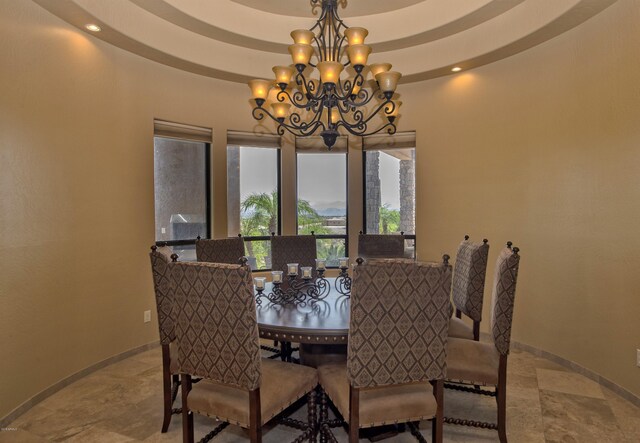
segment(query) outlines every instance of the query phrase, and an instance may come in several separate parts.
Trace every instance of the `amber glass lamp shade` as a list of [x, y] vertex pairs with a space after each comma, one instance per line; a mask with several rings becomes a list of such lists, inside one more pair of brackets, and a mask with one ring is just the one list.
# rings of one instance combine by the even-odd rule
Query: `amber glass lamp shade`
[[364, 41], [368, 34], [368, 30], [364, 28], [356, 27], [353, 27], [345, 29], [344, 34], [347, 39], [350, 46], [355, 45], [359, 45], [364, 44]]
[[284, 103], [278, 102], [276, 103], [272, 103], [271, 106], [274, 116], [279, 119], [283, 119], [288, 116], [290, 107], [291, 105], [288, 103]]
[[320, 74], [321, 81], [324, 83], [330, 83], [335, 84], [338, 80], [341, 73], [343, 69], [343, 65], [341, 63], [333, 61], [325, 61], [318, 63], [317, 68], [319, 70]]
[[252, 92], [252, 97], [255, 99], [266, 100], [268, 96], [270, 90], [272, 86], [272, 82], [267, 80], [259, 79], [255, 79], [248, 82], [248, 84]]
[[331, 120], [334, 124], [340, 120], [340, 115], [339, 110], [335, 107], [331, 109]]
[[367, 63], [368, 57], [371, 52], [371, 47], [367, 45], [359, 44], [357, 45], [349, 45], [346, 49], [351, 65], [356, 66], [365, 66]]
[[295, 71], [294, 68], [287, 66], [276, 66], [272, 68], [275, 75], [277, 85], [278, 84], [289, 84], [293, 75]]
[[372, 74], [373, 77], [376, 78], [377, 74], [389, 71], [392, 67], [392, 65], [388, 63], [376, 63], [370, 65], [370, 70]]
[[314, 52], [313, 47], [309, 44], [294, 44], [289, 46], [289, 52], [295, 65], [307, 65], [309, 62]]
[[295, 44], [301, 44], [310, 45], [313, 41], [315, 34], [311, 31], [304, 29], [299, 29], [291, 32], [290, 34]]
[[391, 71], [384, 72], [378, 73], [375, 77], [378, 82], [381, 91], [385, 93], [391, 93], [396, 90], [397, 84], [402, 75], [399, 72]]

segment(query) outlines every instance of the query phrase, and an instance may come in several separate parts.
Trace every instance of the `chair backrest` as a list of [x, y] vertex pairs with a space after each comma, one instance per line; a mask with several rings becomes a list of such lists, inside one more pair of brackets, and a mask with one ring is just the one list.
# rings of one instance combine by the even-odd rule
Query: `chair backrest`
[[518, 248], [514, 247], [513, 249], [506, 248], [501, 251], [496, 264], [492, 301], [492, 312], [491, 325], [493, 341], [497, 349], [501, 355], [505, 355], [509, 354], [511, 332], [513, 316], [515, 292], [519, 266], [520, 257]]
[[376, 261], [354, 267], [351, 297], [350, 325], [348, 342], [347, 375], [352, 386], [358, 388], [372, 387], [440, 379], [446, 376], [446, 345], [449, 322], [448, 311], [452, 271], [450, 265], [400, 261]]
[[196, 242], [196, 256], [198, 262], [224, 263], [230, 264], [238, 264], [241, 257], [245, 256], [245, 249], [244, 240], [240, 237], [232, 237], [221, 239], [198, 239]]
[[405, 256], [405, 240], [404, 235], [367, 234], [359, 234], [358, 241], [358, 256], [365, 259], [378, 258], [401, 258]]
[[312, 235], [298, 235], [294, 236], [271, 236], [272, 270], [280, 270], [286, 272], [288, 263], [297, 263], [301, 266], [310, 266], [315, 268], [315, 260], [317, 257], [317, 250], [316, 237]]
[[170, 279], [175, 302], [174, 311], [179, 372], [209, 379], [219, 383], [245, 389], [250, 391], [259, 388], [261, 380], [261, 362], [255, 300], [253, 292], [251, 271], [247, 266], [213, 263], [171, 263]]
[[170, 270], [169, 265], [172, 261], [171, 257], [172, 251], [169, 247], [165, 246], [158, 247], [154, 245], [151, 248], [150, 256], [158, 319], [160, 341], [162, 345], [167, 345], [173, 341], [175, 337], [174, 328], [174, 323], [172, 318], [173, 298], [170, 288], [169, 272]]
[[481, 321], [482, 313], [489, 244], [486, 240], [481, 243], [476, 243], [472, 242], [465, 236], [465, 240], [460, 243], [455, 260], [452, 288], [453, 296], [453, 301], [456, 308], [475, 321]]

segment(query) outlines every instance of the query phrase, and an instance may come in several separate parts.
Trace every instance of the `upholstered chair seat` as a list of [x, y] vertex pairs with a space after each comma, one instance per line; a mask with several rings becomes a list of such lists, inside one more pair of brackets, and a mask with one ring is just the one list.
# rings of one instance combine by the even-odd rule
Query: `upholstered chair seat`
[[[214, 263], [171, 263], [170, 286], [174, 295], [175, 333], [178, 350], [178, 365], [181, 376], [182, 396], [183, 443], [194, 443], [193, 412], [223, 420], [208, 436], [215, 436], [229, 423], [249, 429], [251, 443], [260, 443], [262, 438], [262, 426], [288, 406], [306, 395], [308, 399], [308, 424], [294, 419], [286, 423], [303, 431], [296, 441], [315, 439], [315, 389], [317, 385], [317, 371], [313, 368], [261, 358], [252, 273], [245, 260], [241, 265]], [[202, 378], [198, 383], [192, 383], [192, 377]]]
[[482, 385], [497, 385], [500, 356], [493, 343], [479, 342], [465, 339], [453, 338], [450, 336], [448, 341], [447, 350], [447, 380], [456, 381]]
[[326, 396], [330, 398], [349, 428], [349, 443], [357, 443], [360, 429], [394, 423], [407, 423], [413, 435], [420, 441], [425, 441], [414, 423], [423, 420], [433, 420], [432, 433], [434, 442], [442, 442], [443, 412], [442, 392], [446, 369], [446, 346], [449, 322], [449, 292], [451, 285], [451, 268], [446, 255], [443, 264], [411, 262], [399, 259], [374, 260], [364, 263], [360, 257], [354, 270], [350, 306], [350, 324], [348, 342], [347, 362], [326, 363], [319, 366], [318, 371], [322, 392], [321, 425], [322, 437], [334, 442], [327, 417]]
[[452, 317], [450, 320], [449, 331], [449, 337], [465, 339], [470, 340], [474, 340], [474, 331], [472, 327], [468, 325], [460, 318], [456, 317]]
[[[509, 352], [516, 286], [520, 259], [518, 247], [511, 249], [511, 243], [498, 254], [494, 278], [492, 299], [491, 336], [492, 342], [482, 342], [449, 336], [447, 344], [447, 381], [452, 383], [445, 387], [483, 395], [495, 395], [497, 403], [497, 423], [479, 423], [475, 420], [447, 417], [445, 421], [461, 425], [496, 429], [501, 443], [507, 443], [506, 424], [506, 394], [507, 360]], [[493, 392], [479, 386], [488, 386], [496, 390]], [[461, 385], [473, 385], [473, 387]]]
[[[470, 242], [468, 234], [460, 244], [456, 256], [452, 286], [452, 297], [455, 308], [456, 319], [452, 319], [449, 332], [451, 337], [479, 340], [480, 326], [482, 314], [485, 280], [489, 245], [486, 239], [481, 243]], [[461, 320], [463, 314], [473, 320], [473, 327], [469, 334], [468, 328]]]
[[[270, 420], [300, 398], [315, 388], [318, 383], [317, 371], [312, 368], [268, 359], [262, 359], [262, 382], [260, 391], [261, 425]], [[243, 389], [204, 380], [201, 382], [193, 385], [191, 391], [188, 395], [188, 403], [191, 411], [219, 419], [245, 428], [249, 428], [249, 392]]]
[[[438, 404], [433, 394], [433, 388], [429, 382], [418, 382], [405, 384], [361, 389], [359, 402], [359, 424], [361, 428], [380, 426], [391, 423], [400, 423], [432, 419], [437, 413]], [[320, 382], [329, 398], [348, 424], [349, 420], [349, 385], [346, 362], [323, 365], [319, 367], [318, 372]]]

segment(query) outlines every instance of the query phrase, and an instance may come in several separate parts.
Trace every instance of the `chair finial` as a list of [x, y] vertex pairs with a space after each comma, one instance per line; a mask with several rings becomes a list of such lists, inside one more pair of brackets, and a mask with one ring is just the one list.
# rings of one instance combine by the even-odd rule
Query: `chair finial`
[[157, 249], [157, 245], [152, 245], [151, 248], [152, 251], [156, 251]]
[[314, 236], [315, 236], [315, 231], [311, 231], [311, 235]]
[[275, 236], [275, 232], [271, 232], [271, 236]]
[[363, 231], [362, 230], [358, 232], [360, 233], [358, 234], [363, 235]]
[[402, 231], [401, 230], [400, 235], [404, 236], [404, 231]]
[[485, 246], [488, 242], [488, 239], [484, 238], [486, 239], [483, 239], [483, 244], [485, 244]]
[[177, 262], [178, 258], [179, 258], [177, 254], [173, 253], [171, 256], [172, 262]]
[[197, 241], [201, 240], [201, 236], [199, 234], [197, 237]]
[[517, 247], [513, 247], [513, 255], [518, 255], [520, 250], [521, 249]]
[[246, 266], [248, 262], [248, 260], [246, 256], [243, 256], [239, 258], [239, 264], [242, 266]]
[[444, 265], [449, 265], [450, 256], [448, 254], [444, 254], [443, 257], [443, 261]]
[[238, 237], [241, 238], [242, 238], [242, 234], [240, 233], [238, 233]]
[[511, 241], [507, 241], [507, 245], [506, 243], [508, 249], [511, 249], [513, 244]]
[[364, 263], [364, 259], [362, 257], [358, 257], [356, 260], [357, 265], [359, 266], [363, 264]]
[[469, 235], [465, 235], [464, 237], [465, 241], [469, 240], [470, 236]]

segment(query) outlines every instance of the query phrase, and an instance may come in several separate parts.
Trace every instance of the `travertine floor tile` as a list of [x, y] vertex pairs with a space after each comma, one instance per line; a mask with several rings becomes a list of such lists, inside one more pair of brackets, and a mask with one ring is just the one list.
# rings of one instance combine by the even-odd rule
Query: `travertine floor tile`
[[536, 368], [539, 390], [545, 390], [585, 396], [602, 399], [604, 399], [604, 395], [599, 384], [577, 373]]

